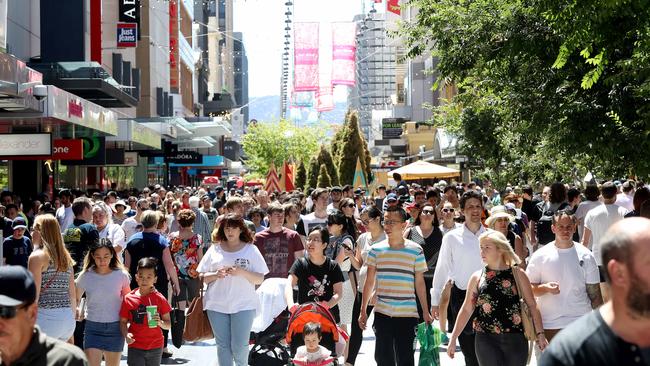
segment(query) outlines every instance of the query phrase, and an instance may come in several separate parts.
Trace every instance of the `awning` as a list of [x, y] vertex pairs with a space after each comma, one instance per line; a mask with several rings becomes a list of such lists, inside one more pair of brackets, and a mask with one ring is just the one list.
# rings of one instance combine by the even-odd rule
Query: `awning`
[[48, 95], [46, 101], [46, 108], [42, 117], [58, 119], [81, 127], [84, 127], [105, 135], [117, 135], [118, 131], [118, 121], [116, 113], [108, 109], [95, 104], [52, 85], [47, 85]]
[[44, 110], [41, 102], [33, 97], [33, 87], [42, 84], [42, 74], [26, 66], [24, 62], [12, 56], [5, 53], [0, 53], [0, 113], [5, 112], [40, 113]]
[[427, 179], [431, 179], [436, 178], [440, 179], [445, 178], [451, 178], [460, 176], [461, 174], [459, 170], [453, 169], [423, 161], [418, 161], [389, 172], [389, 176], [395, 173], [401, 174], [402, 179], [406, 180]]
[[107, 138], [106, 140], [109, 141], [124, 142], [129, 144], [132, 150], [138, 150], [142, 148], [161, 150], [161, 134], [157, 131], [142, 124], [137, 123], [133, 120], [120, 120], [117, 136]]

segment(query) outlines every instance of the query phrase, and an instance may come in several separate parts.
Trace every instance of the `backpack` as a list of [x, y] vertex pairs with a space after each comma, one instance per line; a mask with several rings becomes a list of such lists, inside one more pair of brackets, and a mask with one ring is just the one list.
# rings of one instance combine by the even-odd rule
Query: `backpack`
[[550, 210], [550, 203], [547, 208], [546, 202], [540, 202], [536, 208], [542, 213], [537, 223], [536, 227], [538, 242], [540, 245], [544, 245], [555, 240], [555, 235], [552, 231], [551, 227], [553, 222], [553, 217], [556, 211], [562, 210], [569, 206], [566, 202], [562, 203], [557, 210]]

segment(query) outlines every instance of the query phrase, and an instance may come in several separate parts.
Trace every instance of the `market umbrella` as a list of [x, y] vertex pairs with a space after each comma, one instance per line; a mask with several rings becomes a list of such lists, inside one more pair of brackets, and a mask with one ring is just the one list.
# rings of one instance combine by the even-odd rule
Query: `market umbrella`
[[439, 178], [437, 179], [459, 177], [462, 173], [458, 170], [435, 164], [423, 161], [417, 161], [389, 172], [388, 175], [391, 176], [395, 173], [401, 174], [402, 179], [407, 180], [428, 179]]

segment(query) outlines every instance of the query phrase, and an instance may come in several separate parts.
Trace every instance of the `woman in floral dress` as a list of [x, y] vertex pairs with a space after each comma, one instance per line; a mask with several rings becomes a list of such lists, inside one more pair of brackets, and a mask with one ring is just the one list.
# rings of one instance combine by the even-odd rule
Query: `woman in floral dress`
[[203, 256], [203, 240], [200, 235], [193, 232], [193, 226], [196, 216], [192, 210], [188, 209], [184, 209], [179, 211], [177, 218], [179, 226], [179, 231], [173, 232], [169, 235], [170, 247], [173, 260], [179, 277], [180, 293], [176, 299], [180, 309], [185, 309], [188, 302], [198, 295], [200, 286], [199, 275], [196, 269]]
[[[516, 265], [521, 262], [505, 236], [500, 232], [489, 230], [479, 237], [481, 257], [486, 266], [472, 275], [469, 281], [467, 294], [450, 339], [449, 344], [453, 345], [473, 313], [473, 328], [476, 333], [475, 344], [477, 358], [481, 366], [495, 365], [504, 366], [524, 366], [528, 358], [528, 344], [523, 332], [523, 326], [521, 317], [519, 296], [514, 275], [520, 282], [522, 297], [530, 309], [536, 331], [538, 345], [542, 351], [548, 343], [544, 335], [540, 313], [536, 304], [529, 280], [524, 271]], [[449, 347], [447, 352], [452, 359], [455, 352], [455, 347]]]

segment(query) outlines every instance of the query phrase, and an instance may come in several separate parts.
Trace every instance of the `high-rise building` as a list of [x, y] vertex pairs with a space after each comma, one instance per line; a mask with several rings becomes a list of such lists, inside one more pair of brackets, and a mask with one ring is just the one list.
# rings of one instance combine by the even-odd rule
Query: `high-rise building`
[[243, 117], [245, 125], [249, 119], [249, 109], [247, 105], [249, 101], [248, 90], [248, 60], [243, 40], [243, 34], [240, 32], [234, 32], [234, 79], [234, 95], [237, 108], [241, 108], [241, 113]]

